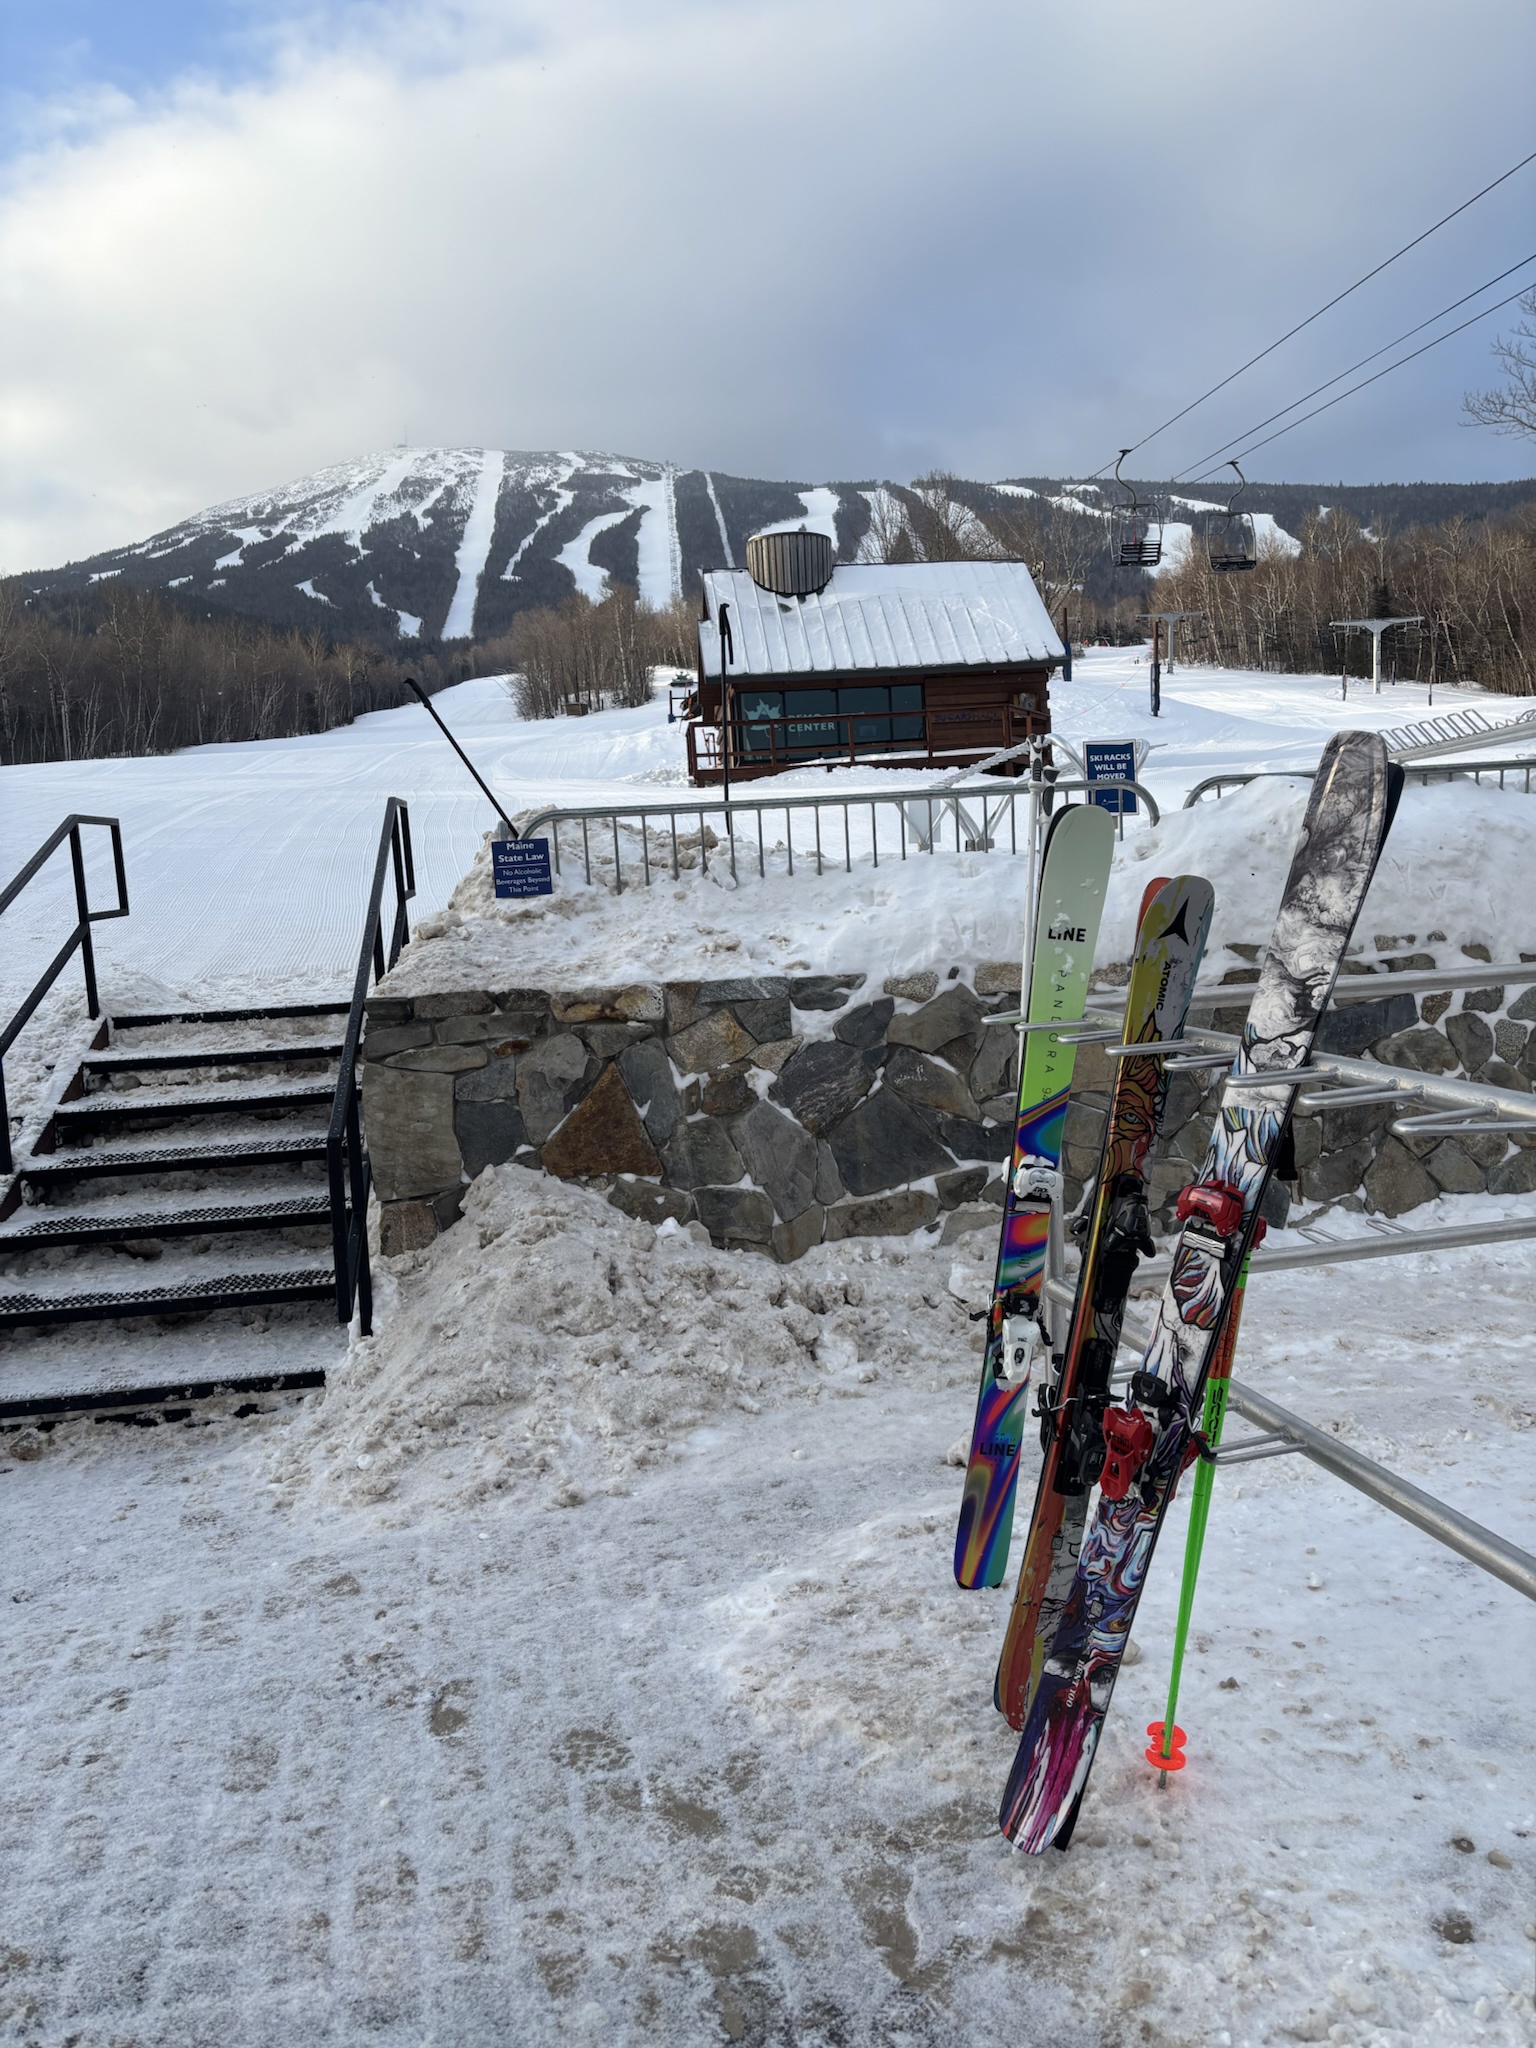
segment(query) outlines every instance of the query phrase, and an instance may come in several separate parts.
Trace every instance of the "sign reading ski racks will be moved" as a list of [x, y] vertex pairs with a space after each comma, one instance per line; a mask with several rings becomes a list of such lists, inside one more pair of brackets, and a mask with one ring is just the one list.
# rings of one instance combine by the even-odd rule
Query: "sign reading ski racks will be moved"
[[[1134, 782], [1136, 772], [1135, 741], [1085, 743], [1083, 753], [1087, 782]], [[1137, 798], [1132, 790], [1107, 789], [1091, 793], [1091, 801], [1117, 815], [1135, 815], [1138, 810]]]
[[549, 895], [553, 892], [549, 841], [542, 839], [493, 842], [491, 847], [494, 893], [497, 898], [515, 898]]

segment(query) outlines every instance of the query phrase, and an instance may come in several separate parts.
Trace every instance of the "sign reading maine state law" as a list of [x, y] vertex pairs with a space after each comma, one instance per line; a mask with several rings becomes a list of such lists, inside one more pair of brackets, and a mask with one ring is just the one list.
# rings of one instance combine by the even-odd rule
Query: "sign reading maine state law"
[[[1086, 743], [1084, 747], [1086, 778], [1089, 782], [1132, 782], [1135, 778], [1135, 742], [1116, 742]], [[1115, 814], [1137, 814], [1139, 802], [1131, 790], [1107, 789], [1092, 793], [1090, 800]]]
[[542, 839], [491, 842], [494, 891], [496, 898], [511, 898], [550, 895], [553, 890], [549, 842]]

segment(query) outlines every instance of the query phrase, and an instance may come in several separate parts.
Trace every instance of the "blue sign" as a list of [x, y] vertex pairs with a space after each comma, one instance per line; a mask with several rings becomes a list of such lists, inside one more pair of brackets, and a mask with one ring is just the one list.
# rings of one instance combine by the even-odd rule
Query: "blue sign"
[[542, 839], [513, 841], [493, 841], [491, 846], [494, 889], [496, 898], [514, 898], [549, 895], [553, 893], [549, 842]]
[[[1135, 743], [1128, 742], [1086, 743], [1084, 747], [1086, 778], [1089, 782], [1132, 782], [1135, 778]], [[1132, 791], [1108, 789], [1092, 793], [1091, 801], [1118, 815], [1137, 814], [1138, 799]]]

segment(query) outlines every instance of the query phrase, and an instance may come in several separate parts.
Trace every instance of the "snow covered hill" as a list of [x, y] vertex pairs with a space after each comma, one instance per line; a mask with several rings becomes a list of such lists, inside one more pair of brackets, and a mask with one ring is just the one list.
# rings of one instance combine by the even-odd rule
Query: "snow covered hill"
[[34, 589], [67, 589], [115, 577], [270, 621], [342, 637], [357, 635], [456, 640], [503, 633], [520, 608], [558, 602], [576, 589], [596, 600], [610, 577], [637, 586], [646, 601], [664, 606], [705, 568], [742, 560], [747, 533], [777, 521], [804, 521], [832, 533], [843, 559], [851, 559], [870, 521], [868, 500], [853, 486], [809, 488], [737, 478], [603, 453], [394, 448], [208, 509], [143, 542], [27, 579]]

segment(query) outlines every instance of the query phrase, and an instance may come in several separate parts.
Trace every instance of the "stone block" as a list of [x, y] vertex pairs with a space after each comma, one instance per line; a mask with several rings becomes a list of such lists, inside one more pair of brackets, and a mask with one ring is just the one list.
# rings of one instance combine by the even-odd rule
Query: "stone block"
[[769, 1094], [812, 1132], [820, 1135], [848, 1114], [869, 1091], [873, 1076], [858, 1049], [834, 1040], [812, 1040], [786, 1064], [770, 1087]]
[[550, 1137], [579, 1097], [589, 1061], [588, 1050], [572, 1032], [560, 1032], [536, 1041], [518, 1061], [517, 1093], [529, 1142], [538, 1148]]
[[1299, 1171], [1303, 1172], [1316, 1163], [1321, 1154], [1322, 1144], [1321, 1126], [1317, 1118], [1310, 1116], [1295, 1116], [1291, 1125], [1296, 1161]]
[[485, 1067], [459, 1074], [455, 1080], [455, 1097], [457, 1102], [484, 1102], [513, 1101], [516, 1095], [517, 1055], [513, 1052], [502, 1053], [498, 1047], [491, 1047]]
[[515, 1102], [507, 1099], [478, 1101], [460, 1098], [454, 1106], [454, 1131], [463, 1159], [464, 1169], [473, 1180], [487, 1165], [511, 1161], [527, 1141], [522, 1116]]
[[1458, 1064], [1457, 1054], [1447, 1039], [1434, 1029], [1419, 1025], [1380, 1042], [1373, 1048], [1374, 1056], [1387, 1064], [1422, 1072], [1445, 1073], [1453, 1070]]
[[885, 1067], [885, 1085], [914, 1107], [925, 1108], [974, 1121], [979, 1119], [979, 1109], [962, 1079], [952, 1069], [905, 1046], [897, 1046]]
[[789, 978], [789, 992], [793, 1007], [802, 1011], [834, 1012], [842, 1010], [867, 977], [861, 974], [835, 976], [815, 975]]
[[990, 1125], [940, 1113], [936, 1119], [938, 1135], [958, 1161], [997, 1161], [1010, 1157], [1012, 1142], [1011, 1125], [998, 1124]]
[[494, 1007], [491, 995], [483, 990], [436, 991], [413, 998], [415, 1019], [434, 1022], [458, 1016], [466, 1016], [490, 1011]]
[[591, 1178], [599, 1175], [625, 1173], [647, 1177], [661, 1175], [660, 1160], [631, 1099], [616, 1065], [607, 1065], [585, 1097], [541, 1148], [544, 1170], [561, 1178]]
[[1442, 991], [1423, 996], [1419, 1006], [1422, 1022], [1427, 1025], [1434, 1025], [1449, 1011], [1453, 997], [1449, 992]]
[[960, 1207], [945, 1215], [939, 1241], [941, 1246], [947, 1246], [972, 1233], [983, 1231], [995, 1237], [999, 1229], [998, 1209], [972, 1204]]
[[702, 1118], [678, 1123], [660, 1151], [667, 1178], [673, 1186], [695, 1190], [703, 1186], [730, 1185], [742, 1179], [746, 1168], [723, 1126], [711, 1119]]
[[748, 1078], [749, 1066], [746, 1061], [711, 1075], [706, 1079], [700, 1092], [700, 1106], [706, 1114], [719, 1118], [727, 1118], [746, 1112], [758, 1098]]
[[631, 1045], [619, 1054], [617, 1064], [653, 1145], [662, 1146], [681, 1119], [683, 1111], [671, 1064], [661, 1043], [652, 1038]]
[[1397, 1138], [1387, 1137], [1363, 1180], [1369, 1208], [1390, 1217], [1394, 1217], [1433, 1199], [1439, 1191], [1423, 1165]]
[[1536, 1149], [1520, 1149], [1512, 1153], [1510, 1157], [1492, 1169], [1487, 1178], [1487, 1191], [1494, 1195], [1536, 1193]]
[[1483, 962], [1490, 962], [1492, 957], [1489, 947], [1481, 942], [1471, 942], [1462, 944], [1461, 951], [1466, 958]]
[[426, 1046], [433, 1042], [433, 1026], [426, 1023], [375, 1027], [370, 1016], [362, 1047], [363, 1057], [368, 1060], [381, 1061], [396, 1053]]
[[974, 985], [978, 996], [1001, 994], [1020, 994], [1022, 987], [1022, 967], [1020, 959], [1009, 961], [985, 961], [978, 964], [975, 972]]
[[430, 1204], [421, 1199], [381, 1202], [379, 1229], [379, 1249], [382, 1256], [392, 1257], [427, 1248], [439, 1234], [437, 1218]]
[[786, 976], [738, 976], [702, 981], [696, 984], [698, 1003], [706, 1006], [747, 1004], [788, 999], [791, 984]]
[[781, 1220], [792, 1221], [816, 1201], [818, 1142], [805, 1128], [766, 1102], [759, 1101], [731, 1126], [731, 1137], [752, 1180], [768, 1194]]
[[1093, 1178], [1096, 1174], [1101, 1154], [1098, 1148], [1066, 1144], [1063, 1149], [1062, 1156], [1066, 1173], [1081, 1181]]
[[1272, 1228], [1285, 1228], [1291, 1204], [1291, 1196], [1286, 1183], [1275, 1177], [1268, 1183], [1260, 1205], [1260, 1214]]
[[1369, 1104], [1323, 1111], [1320, 1118], [1321, 1130], [1321, 1150], [1325, 1152], [1340, 1150], [1366, 1139], [1374, 1139], [1396, 1116], [1405, 1113], [1403, 1108], [1393, 1104]]
[[939, 1174], [936, 1179], [937, 1195], [941, 1209], [952, 1210], [979, 1198], [988, 1181], [988, 1168], [982, 1164], [960, 1168], [951, 1172]]
[[1495, 1051], [1496, 1057], [1510, 1066], [1518, 1066], [1526, 1049], [1528, 1034], [1523, 1025], [1506, 1019], [1501, 1019], [1494, 1025]]
[[1007, 1183], [1006, 1167], [1004, 1172], [997, 1174], [986, 1183], [981, 1194], [981, 1200], [1000, 1209], [1005, 1206], [1005, 1198]]
[[1536, 1022], [1536, 985], [1531, 985], [1510, 1005], [1507, 1015], [1512, 1020], [1529, 1023]]
[[863, 1051], [884, 1043], [887, 1028], [894, 1014], [895, 1004], [888, 996], [857, 1006], [839, 1018], [834, 1026], [834, 1037]]
[[415, 1006], [410, 998], [369, 996], [365, 1002], [365, 1016], [369, 1025], [392, 1026], [410, 1022], [413, 1016]]
[[964, 983], [957, 983], [919, 1009], [893, 1018], [886, 1032], [887, 1041], [892, 1045], [903, 1044], [924, 1052], [933, 1052], [955, 1037], [978, 1033], [983, 1012], [973, 992]]
[[490, 991], [497, 1010], [510, 1013], [525, 1013], [541, 1016], [548, 1016], [550, 998], [547, 990], [517, 987]]
[[1317, 1038], [1317, 1050], [1347, 1056], [1357, 1056], [1382, 1039], [1407, 1030], [1415, 1025], [1417, 1018], [1416, 1000], [1409, 993], [1367, 1003], [1351, 1004], [1331, 1008], [1324, 1014]]
[[920, 971], [911, 974], [890, 976], [884, 979], [882, 988], [885, 995], [918, 1003], [924, 1003], [932, 999], [938, 988], [938, 974], [933, 971]]
[[974, 1098], [983, 1103], [996, 1094], [1012, 1092], [1016, 1077], [1016, 1035], [1010, 1027], [1000, 1026], [984, 1030], [967, 1078], [967, 1083]]
[[955, 1162], [937, 1142], [927, 1122], [890, 1090], [884, 1090], [859, 1104], [829, 1133], [829, 1142], [843, 1183], [855, 1196], [865, 1197], [950, 1168]]
[[642, 1023], [609, 1023], [580, 1024], [573, 1027], [574, 1033], [598, 1060], [614, 1059], [632, 1044], [650, 1039], [654, 1034], [654, 1026]]
[[750, 1055], [754, 1049], [754, 1040], [742, 1027], [729, 1010], [721, 1010], [692, 1024], [668, 1040], [668, 1049], [678, 1069], [684, 1073], [706, 1073], [730, 1066]]
[[792, 1035], [791, 1007], [786, 987], [783, 993], [752, 1001], [740, 1000], [733, 1002], [731, 1009], [738, 1022], [754, 1040], [763, 1043], [782, 1041]]
[[454, 1132], [454, 1082], [448, 1073], [398, 1071], [387, 1066], [368, 1066], [363, 1075], [362, 1117], [375, 1181], [381, 1203], [429, 1195], [460, 1184], [462, 1160]]
[[981, 1033], [960, 1035], [937, 1048], [934, 1057], [943, 1061], [963, 1077], [968, 1075], [982, 1042]]
[[1462, 1010], [1486, 1013], [1496, 1012], [1504, 1007], [1505, 990], [1500, 985], [1464, 991], [1462, 998]]
[[510, 1017], [504, 1013], [494, 1011], [463, 1017], [455, 1017], [441, 1020], [432, 1027], [435, 1040], [440, 1044], [475, 1044], [510, 1040], [528, 1042], [535, 1036], [542, 1018], [537, 1016]]
[[674, 1034], [686, 1028], [708, 1012], [710, 1006], [701, 1004], [699, 1000], [700, 983], [696, 981], [668, 982], [664, 985], [665, 1027], [668, 1033]]
[[1517, 1092], [1531, 1092], [1531, 1080], [1523, 1071], [1497, 1059], [1490, 1059], [1473, 1077], [1480, 1083]]
[[1390, 955], [1383, 964], [1388, 971], [1393, 973], [1434, 969], [1437, 965], [1434, 956], [1424, 952], [1413, 952], [1405, 954]]
[[755, 1188], [707, 1185], [694, 1189], [698, 1219], [708, 1231], [712, 1242], [730, 1248], [745, 1246], [767, 1246], [772, 1242], [773, 1214], [768, 1197]]
[[1188, 1162], [1175, 1158], [1151, 1159], [1147, 1167], [1147, 1185], [1154, 1203], [1160, 1204], [1170, 1196], [1176, 1194], [1190, 1183], [1191, 1175]]
[[1075, 1048], [1072, 1084], [1073, 1093], [1079, 1096], [1090, 1093], [1101, 1093], [1106, 1096], [1113, 1091], [1118, 1063], [1109, 1060], [1103, 1046], [1098, 1044], [1084, 1044]]
[[691, 1220], [697, 1214], [693, 1197], [688, 1193], [649, 1181], [622, 1177], [616, 1180], [608, 1195], [608, 1201], [626, 1215], [654, 1226], [671, 1217], [682, 1224]]
[[751, 1056], [752, 1065], [777, 1075], [800, 1048], [804, 1041], [800, 1036], [792, 1036], [784, 1039], [758, 1044]]
[[812, 1204], [791, 1221], [773, 1223], [770, 1240], [773, 1256], [782, 1263], [789, 1263], [801, 1257], [822, 1240], [824, 1225], [824, 1212], [820, 1204]]
[[1310, 1201], [1333, 1201], [1358, 1188], [1371, 1164], [1374, 1149], [1369, 1140], [1362, 1140], [1350, 1146], [1322, 1152], [1314, 1164], [1302, 1170], [1303, 1191]]
[[398, 1071], [424, 1073], [459, 1074], [482, 1068], [487, 1063], [488, 1053], [484, 1044], [458, 1044], [454, 1045], [434, 1045], [390, 1055], [384, 1065]]
[[1011, 1129], [1016, 1117], [1017, 1097], [1013, 1090], [1009, 1088], [1008, 1092], [998, 1094], [982, 1101], [981, 1106], [983, 1117], [1006, 1125]]
[[817, 1167], [815, 1187], [815, 1201], [825, 1209], [844, 1198], [846, 1191], [832, 1150], [825, 1140], [819, 1140], [817, 1147]]
[[1486, 1183], [1486, 1170], [1475, 1162], [1460, 1143], [1447, 1138], [1432, 1150], [1423, 1163], [1432, 1178], [1441, 1190], [1448, 1193], [1482, 1193]]
[[1463, 1010], [1445, 1018], [1444, 1034], [1454, 1049], [1465, 1072], [1473, 1075], [1492, 1058], [1494, 1049], [1493, 1033], [1480, 1015]]
[[[923, 1191], [904, 1190], [841, 1205], [826, 1212], [825, 1237], [829, 1242], [857, 1236], [886, 1235], [905, 1235], [934, 1223], [940, 1212], [936, 1197]], [[992, 1227], [996, 1228], [996, 1218], [992, 1216]]]
[[[1193, 1118], [1176, 1133], [1169, 1152], [1191, 1166], [1195, 1166], [1202, 1162], [1207, 1151], [1214, 1119], [1203, 1114]], [[1314, 1125], [1311, 1133], [1316, 1157], [1317, 1133]]]
[[1108, 1116], [1105, 1110], [1078, 1100], [1069, 1100], [1063, 1122], [1064, 1141], [1075, 1145], [1090, 1146], [1096, 1149], [1102, 1145]]
[[665, 1014], [665, 996], [661, 987], [650, 984], [634, 984], [616, 988], [590, 987], [554, 993], [550, 1000], [551, 1013], [558, 1024], [636, 1021], [657, 1024], [662, 1022]]

